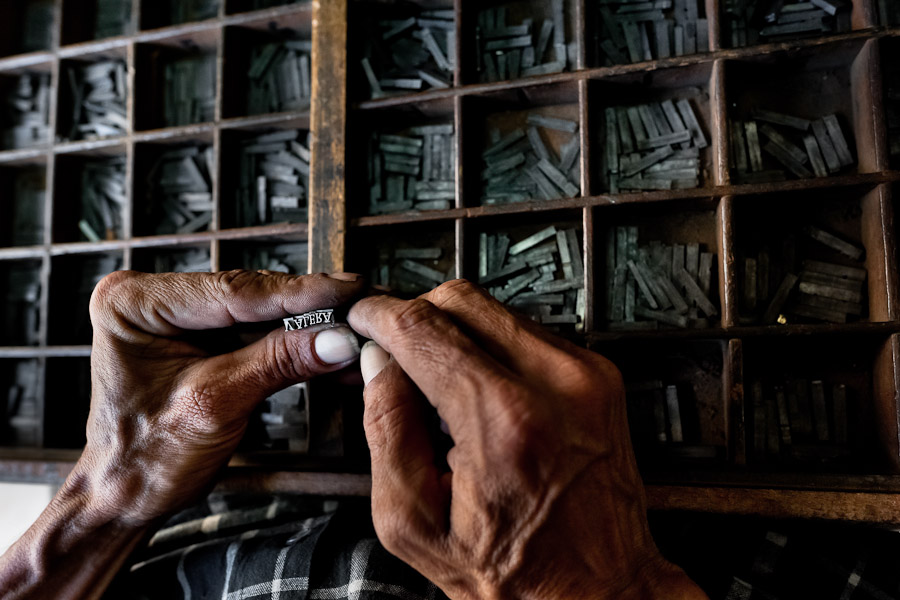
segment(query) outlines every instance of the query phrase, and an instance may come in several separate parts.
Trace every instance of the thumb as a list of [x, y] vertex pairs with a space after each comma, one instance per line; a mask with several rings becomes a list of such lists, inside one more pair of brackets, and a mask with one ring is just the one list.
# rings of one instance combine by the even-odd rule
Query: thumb
[[204, 361], [202, 367], [204, 374], [220, 380], [215, 387], [219, 395], [229, 399], [231, 407], [246, 415], [263, 399], [291, 385], [306, 381], [317, 375], [337, 371], [353, 363], [359, 357], [360, 349], [356, 336], [350, 328], [344, 325], [332, 326], [318, 326], [296, 331], [275, 331], [257, 342], [229, 354], [212, 357]]

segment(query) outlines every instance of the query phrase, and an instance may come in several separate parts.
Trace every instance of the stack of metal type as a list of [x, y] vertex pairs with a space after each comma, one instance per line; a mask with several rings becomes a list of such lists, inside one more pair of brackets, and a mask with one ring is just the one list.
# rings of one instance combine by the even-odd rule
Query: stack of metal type
[[5, 426], [0, 429], [7, 429], [7, 432], [0, 432], [0, 442], [4, 446], [36, 446], [40, 444], [41, 422], [39, 406], [40, 400], [40, 380], [41, 372], [38, 360], [23, 360], [16, 362], [12, 377], [6, 392], [6, 403], [4, 408], [5, 420]]
[[607, 254], [607, 274], [610, 279], [607, 291], [607, 316], [610, 329], [657, 329], [661, 324], [681, 328], [708, 328], [719, 312], [714, 302], [716, 293], [712, 286], [713, 272], [717, 255], [703, 251], [699, 243], [665, 245], [656, 240], [639, 247], [637, 226], [616, 227], [613, 235], [609, 236]]
[[215, 118], [216, 84], [216, 53], [195, 53], [169, 62], [165, 66], [165, 77], [164, 118], [166, 126], [176, 126], [194, 123], [212, 122]]
[[264, 270], [295, 274], [302, 274], [308, 272], [308, 244], [304, 242], [284, 243], [261, 247], [247, 247], [243, 249], [243, 259], [241, 263], [241, 268], [252, 270]]
[[455, 277], [455, 269], [452, 265], [447, 272], [437, 269], [448, 254], [441, 247], [408, 247], [382, 251], [379, 255], [379, 261], [378, 266], [374, 268], [371, 276], [373, 282], [404, 294], [420, 294], [426, 292]]
[[586, 303], [584, 287], [584, 266], [582, 248], [576, 229], [561, 229], [551, 226], [515, 243], [507, 234], [481, 234], [479, 252], [479, 283], [485, 286], [496, 299], [516, 308], [542, 324], [553, 326], [572, 325], [576, 332], [583, 332]]
[[[731, 121], [732, 166], [735, 172], [737, 183], [754, 183], [784, 180], [789, 175], [800, 178], [825, 177], [839, 172], [856, 164], [853, 154], [836, 115], [828, 115], [820, 119], [808, 119], [761, 109], [753, 110], [751, 121]], [[763, 156], [770, 156], [781, 168], [770, 168]]]
[[369, 40], [366, 55], [360, 62], [369, 85], [371, 98], [380, 98], [389, 93], [418, 91], [429, 88], [446, 88], [452, 85], [456, 51], [456, 28], [453, 9], [424, 10], [406, 19], [378, 20], [377, 25], [378, 30], [372, 34], [373, 39]]
[[215, 163], [214, 152], [211, 146], [192, 145], [168, 151], [161, 154], [149, 172], [147, 179], [147, 209], [156, 224], [155, 232], [159, 234], [185, 234], [207, 229], [211, 221], [213, 208], [212, 183], [215, 172]]
[[754, 461], [761, 462], [789, 459], [801, 461], [820, 461], [838, 458], [849, 454], [850, 435], [848, 413], [848, 391], [845, 384], [839, 383], [828, 384], [820, 379], [810, 380], [798, 378], [764, 386], [759, 380], [753, 381], [749, 387], [749, 403], [752, 409], [752, 454]]
[[682, 411], [682, 403], [691, 401], [691, 396], [696, 397], [696, 393], [690, 384], [667, 384], [660, 379], [626, 383], [626, 391], [629, 408], [629, 419], [637, 452], [642, 455], [647, 449], [647, 445], [656, 450], [664, 449], [665, 455], [672, 458], [715, 459], [719, 453], [716, 446], [696, 443], [700, 440], [691, 439], [689, 422], [685, 428], [683, 413], [690, 414], [690, 410]]
[[241, 148], [241, 166], [235, 216], [238, 226], [262, 225], [277, 222], [306, 222], [308, 214], [309, 164], [310, 159], [309, 134], [295, 130], [273, 132], [245, 140]]
[[154, 256], [154, 273], [160, 273], [174, 272], [176, 273], [209, 272], [211, 269], [211, 261], [210, 250], [203, 248], [198, 248], [180, 251], [174, 251], [167, 253], [161, 253]]
[[14, 212], [12, 220], [11, 237], [11, 243], [15, 246], [24, 246], [43, 244], [44, 230], [43, 216], [46, 193], [46, 173], [44, 169], [26, 169], [16, 173], [14, 184]]
[[7, 305], [3, 312], [4, 324], [4, 342], [8, 345], [37, 346], [39, 341], [39, 300], [41, 288], [41, 272], [39, 267], [22, 264], [16, 264], [5, 268]]
[[22, 148], [50, 142], [49, 119], [51, 88], [49, 74], [28, 73], [19, 76], [17, 83], [6, 98], [7, 110], [9, 128], [3, 132], [3, 147], [10, 149]]
[[132, 0], [97, 0], [97, 5], [94, 35], [95, 39], [100, 39], [128, 34], [132, 31], [131, 16]]
[[383, 214], [414, 210], [446, 210], [452, 207], [455, 199], [456, 153], [456, 141], [453, 124], [440, 125], [425, 125], [412, 127], [399, 134], [376, 134], [372, 136], [369, 156], [370, 214]]
[[300, 383], [274, 394], [262, 403], [258, 416], [265, 428], [268, 440], [265, 446], [274, 450], [285, 450], [302, 453], [308, 452], [310, 440], [309, 415], [309, 392], [308, 383]]
[[126, 133], [129, 127], [126, 104], [127, 100], [127, 74], [125, 61], [103, 61], [81, 66], [71, 66], [67, 69], [69, 85], [71, 89], [73, 111], [69, 139], [95, 138], [122, 135]]
[[651, 2], [640, 0], [599, 0], [598, 8], [601, 28], [598, 32], [598, 47], [609, 64], [624, 64], [709, 52], [709, 24], [707, 18], [701, 18], [699, 8], [701, 0], [658, 0]]
[[218, 15], [220, 3], [219, 0], [169, 0], [171, 20], [173, 24], [185, 23], [214, 18]]
[[730, 47], [740, 47], [762, 43], [776, 42], [816, 36], [824, 34], [846, 32], [851, 29], [851, 14], [852, 4], [850, 0], [814, 0], [801, 2], [780, 0], [763, 0], [756, 2], [749, 2], [745, 0], [724, 0], [725, 37], [730, 36]]
[[576, 44], [566, 44], [564, 0], [551, 0], [549, 3], [552, 17], [536, 24], [532, 18], [526, 18], [516, 25], [508, 25], [506, 6], [486, 8], [479, 13], [476, 32], [477, 48], [479, 59], [478, 68], [482, 82], [492, 82], [562, 72], [570, 65], [576, 65]]
[[126, 162], [124, 158], [105, 159], [86, 162], [82, 172], [81, 218], [78, 225], [85, 239], [92, 242], [120, 239], [123, 237], [123, 224], [122, 215], [127, 199], [125, 184]]
[[[481, 175], [484, 187], [482, 202], [488, 204], [519, 202], [531, 199], [543, 199], [572, 198], [581, 195], [580, 141], [578, 122], [534, 113], [527, 116], [527, 128], [517, 128], [504, 135], [496, 128], [489, 131], [491, 145], [482, 154], [484, 168]], [[545, 142], [546, 131], [542, 135], [542, 130], [552, 130], [570, 136], [560, 147], [559, 157]]]
[[[867, 276], [864, 260], [864, 249], [820, 228], [808, 225], [802, 233], [817, 246], [829, 249], [833, 256], [830, 262], [808, 258], [797, 262], [791, 235], [785, 241], [785, 252], [780, 260], [772, 261], [768, 250], [764, 249], [754, 256], [745, 256], [742, 265], [742, 322], [748, 324], [759, 322], [766, 325], [791, 323], [798, 319], [836, 323], [844, 323], [865, 314], [865, 288]], [[818, 251], [815, 256], [821, 258]]]
[[50, 49], [52, 42], [52, 38], [54, 18], [54, 0], [24, 0], [23, 5], [21, 36], [21, 44], [20, 51], [25, 52], [30, 52]]
[[634, 106], [605, 108], [606, 169], [610, 192], [685, 189], [701, 186], [703, 179], [699, 151], [708, 146], [708, 141], [690, 101], [686, 99]]
[[248, 110], [250, 114], [259, 114], [303, 109], [309, 106], [311, 99], [310, 58], [312, 47], [311, 40], [287, 40], [265, 44], [255, 48], [252, 53], [249, 74], [249, 89]]

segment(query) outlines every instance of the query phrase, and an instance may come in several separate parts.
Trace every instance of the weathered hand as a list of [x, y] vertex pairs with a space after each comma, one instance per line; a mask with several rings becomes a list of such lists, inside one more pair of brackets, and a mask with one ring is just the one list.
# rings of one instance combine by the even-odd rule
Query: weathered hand
[[254, 407], [272, 393], [318, 374], [338, 370], [356, 359], [359, 347], [348, 327], [315, 326], [299, 331], [275, 330], [266, 337], [237, 351], [213, 356], [182, 338], [186, 333], [278, 319], [316, 309], [335, 307], [351, 300], [362, 288], [353, 274], [297, 276], [276, 273], [235, 271], [212, 274], [175, 274], [155, 275], [121, 272], [108, 276], [97, 286], [90, 304], [94, 335], [92, 358], [92, 403], [87, 432], [88, 440], [78, 471], [98, 494], [100, 503], [140, 522], [164, 515], [201, 495], [238, 445]]
[[[456, 280], [410, 302], [384, 297], [367, 298], [353, 306], [348, 319], [353, 329], [378, 343], [364, 346], [362, 361], [365, 389], [365, 428], [372, 455], [373, 515], [378, 536], [386, 548], [440, 586], [452, 598], [670, 598], [706, 598], [681, 570], [663, 560], [652, 541], [647, 522], [645, 496], [629, 440], [623, 384], [618, 370], [604, 358], [551, 335], [531, 323], [514, 316], [481, 289]], [[435, 451], [426, 428], [429, 402], [448, 425], [455, 445], [448, 455], [449, 474], [435, 467]]]

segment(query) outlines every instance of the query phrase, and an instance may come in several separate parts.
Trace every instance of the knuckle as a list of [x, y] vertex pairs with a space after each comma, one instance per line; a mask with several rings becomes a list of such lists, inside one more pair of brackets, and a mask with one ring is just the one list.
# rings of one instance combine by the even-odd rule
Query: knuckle
[[316, 364], [311, 349], [307, 342], [297, 344], [295, 340], [289, 340], [287, 336], [278, 332], [268, 337], [265, 350], [266, 364], [269, 372], [266, 376], [276, 380], [292, 381], [298, 383], [310, 379], [312, 367]]
[[431, 293], [431, 298], [433, 303], [437, 306], [451, 305], [455, 303], [475, 295], [480, 295], [484, 294], [483, 289], [479, 286], [466, 279], [456, 279], [442, 284], [436, 288]]
[[401, 336], [419, 336], [422, 332], [432, 330], [445, 316], [430, 302], [423, 299], [415, 299], [410, 301], [391, 315], [390, 324], [392, 331]]
[[138, 276], [135, 272], [125, 271], [117, 271], [104, 276], [95, 287], [90, 300], [90, 310], [93, 312], [104, 309], [112, 304], [119, 298], [130, 293], [132, 285], [135, 280]]
[[259, 278], [260, 274], [254, 272], [242, 270], [232, 270], [220, 272], [213, 274], [212, 280], [215, 287], [226, 297], [233, 297], [239, 295], [240, 291], [244, 289]]

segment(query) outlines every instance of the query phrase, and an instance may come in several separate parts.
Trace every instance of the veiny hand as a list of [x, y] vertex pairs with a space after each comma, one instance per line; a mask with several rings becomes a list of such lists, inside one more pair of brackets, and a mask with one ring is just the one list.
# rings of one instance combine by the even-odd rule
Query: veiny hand
[[[681, 570], [663, 560], [655, 546], [647, 525], [645, 496], [629, 440], [623, 382], [617, 369], [604, 358], [566, 342], [513, 315], [482, 290], [464, 281], [450, 282], [412, 302], [381, 296], [364, 299], [351, 309], [348, 322], [360, 334], [375, 340], [364, 346], [361, 365], [366, 383], [364, 424], [372, 455], [373, 515], [378, 536], [387, 549], [430, 579], [454, 599], [706, 598]], [[455, 445], [446, 457], [452, 472], [440, 472], [427, 428], [429, 402], [447, 423]]]

